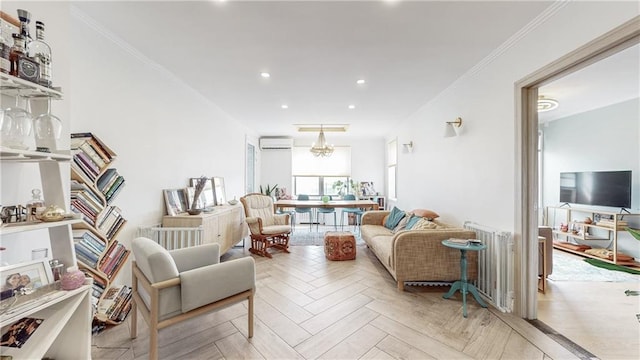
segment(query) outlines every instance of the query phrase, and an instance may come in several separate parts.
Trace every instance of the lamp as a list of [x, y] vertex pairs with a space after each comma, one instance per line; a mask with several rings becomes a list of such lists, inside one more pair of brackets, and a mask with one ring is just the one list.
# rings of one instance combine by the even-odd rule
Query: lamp
[[327, 145], [322, 125], [321, 124], [319, 135], [316, 143], [313, 143], [310, 152], [316, 157], [321, 157], [319, 156], [326, 157], [331, 156], [334, 150], [333, 146]]
[[408, 142], [410, 143], [406, 143], [402, 144], [405, 151], [406, 152], [411, 153], [413, 150], [413, 141]]
[[557, 100], [549, 98], [545, 98], [544, 96], [540, 95], [538, 99], [537, 107], [537, 111], [539, 112], [543, 112], [550, 111], [555, 109], [559, 106], [559, 102]]
[[455, 121], [450, 121], [446, 122], [445, 128], [445, 132], [444, 137], [453, 137], [457, 136], [457, 132], [456, 132], [455, 128], [461, 128], [462, 126], [462, 120], [459, 116]]

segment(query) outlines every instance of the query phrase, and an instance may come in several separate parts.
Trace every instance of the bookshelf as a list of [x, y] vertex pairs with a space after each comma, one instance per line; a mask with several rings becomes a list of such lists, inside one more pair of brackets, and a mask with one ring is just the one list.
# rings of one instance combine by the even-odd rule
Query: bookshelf
[[[91, 285], [84, 285], [77, 289], [69, 291], [58, 290], [54, 292], [57, 297], [51, 298], [47, 295], [36, 298], [34, 306], [22, 306], [19, 301], [7, 311], [0, 314], [0, 326], [2, 335], [12, 325], [26, 317], [45, 319], [40, 326], [21, 348], [15, 348], [3, 346], [0, 351], [3, 356], [10, 356], [16, 359], [49, 358], [91, 358], [91, 326], [92, 312], [90, 298]], [[42, 186], [44, 202], [66, 208], [68, 203], [65, 193], [68, 183], [62, 180], [67, 178], [66, 171], [72, 158], [68, 150], [60, 150], [50, 153], [39, 152], [32, 149], [14, 149], [0, 146], [0, 162], [3, 179], [26, 175], [28, 181], [39, 173], [39, 182]], [[42, 234], [47, 233], [52, 256], [67, 266], [71, 266], [77, 262], [72, 235], [72, 225], [80, 223], [80, 219], [67, 219], [56, 222], [31, 222], [4, 224], [0, 229], [0, 241], [5, 248], [13, 247], [33, 250], [34, 244]], [[37, 85], [0, 72], [0, 94], [3, 102], [12, 103], [12, 97], [19, 96], [28, 97], [32, 104], [32, 115], [37, 117], [42, 106], [33, 106], [49, 99], [62, 100], [62, 92]], [[27, 167], [35, 167], [39, 170], [33, 176]]]
[[113, 282], [131, 253], [123, 244], [117, 241], [117, 235], [126, 223], [121, 210], [112, 203], [125, 184], [125, 179], [112, 166], [117, 156], [108, 146], [92, 133], [73, 133], [71, 137], [71, 210], [79, 215], [82, 221], [73, 225], [73, 240], [79, 266], [93, 277], [92, 302], [96, 310], [95, 319], [113, 325], [122, 323], [131, 308], [130, 298], [120, 297], [121, 303], [117, 312], [104, 313], [99, 310], [104, 308], [100, 302], [111, 301]]

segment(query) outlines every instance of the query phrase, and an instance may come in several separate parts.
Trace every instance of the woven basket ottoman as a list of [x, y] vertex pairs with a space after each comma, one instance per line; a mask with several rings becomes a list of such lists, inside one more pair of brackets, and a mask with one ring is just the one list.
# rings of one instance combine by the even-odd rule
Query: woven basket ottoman
[[353, 234], [349, 232], [327, 231], [324, 236], [324, 243], [325, 255], [328, 260], [334, 260], [338, 261], [345, 260], [352, 260], [356, 258], [356, 249], [355, 238]]

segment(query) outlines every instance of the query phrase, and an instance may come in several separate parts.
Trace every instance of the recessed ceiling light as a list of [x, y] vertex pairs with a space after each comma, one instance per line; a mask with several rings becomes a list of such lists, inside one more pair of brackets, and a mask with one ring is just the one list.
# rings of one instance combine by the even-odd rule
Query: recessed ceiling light
[[355, 105], [352, 104], [347, 107], [350, 109], [355, 109]]
[[284, 104], [280, 106], [282, 107], [280, 108], [284, 109], [288, 109], [288, 105]]
[[262, 72], [260, 75], [262, 76], [260, 77], [266, 78], [270, 78], [270, 73], [266, 72]]
[[294, 124], [295, 127], [297, 127], [298, 132], [319, 132], [321, 128], [325, 132], [346, 132], [349, 126], [348, 124], [325, 124], [321, 125], [309, 124]]
[[359, 85], [361, 85], [365, 84], [366, 81], [364, 79], [360, 79], [355, 82]]

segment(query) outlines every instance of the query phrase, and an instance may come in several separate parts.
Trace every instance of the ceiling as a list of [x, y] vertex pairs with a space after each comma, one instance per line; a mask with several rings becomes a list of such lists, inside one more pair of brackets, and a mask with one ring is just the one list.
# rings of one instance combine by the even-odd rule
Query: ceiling
[[[148, 58], [176, 76], [234, 118], [256, 131], [261, 136], [316, 136], [312, 133], [297, 134], [295, 124], [349, 124], [348, 132], [330, 136], [385, 136], [395, 125], [419, 109], [547, 8], [552, 2], [542, 1], [519, 2], [513, 1], [350, 1], [234, 1], [163, 2], [107, 1], [73, 3], [75, 7]], [[259, 75], [265, 71], [272, 75], [267, 80]], [[356, 84], [357, 79], [366, 79], [364, 86]], [[285, 103], [289, 109], [280, 108]]]
[[552, 82], [539, 88], [539, 94], [559, 101], [559, 106], [554, 110], [539, 113], [539, 122], [547, 122], [621, 102], [640, 97], [640, 45], [635, 45]]

